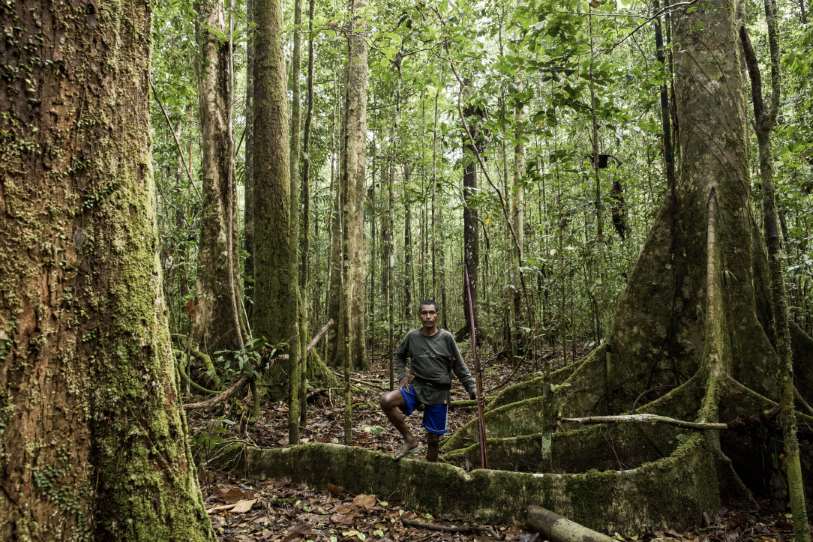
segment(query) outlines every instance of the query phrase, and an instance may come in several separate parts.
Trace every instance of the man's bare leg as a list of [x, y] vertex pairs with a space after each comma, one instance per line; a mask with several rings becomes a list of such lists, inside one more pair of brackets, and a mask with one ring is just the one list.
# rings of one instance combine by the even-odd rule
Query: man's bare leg
[[413, 451], [418, 445], [418, 441], [411, 433], [405, 421], [406, 417], [403, 412], [405, 404], [402, 396], [399, 390], [393, 390], [382, 395], [380, 402], [381, 407], [391, 423], [397, 429], [404, 439], [404, 443], [398, 453], [396, 454], [395, 459], [400, 459]]

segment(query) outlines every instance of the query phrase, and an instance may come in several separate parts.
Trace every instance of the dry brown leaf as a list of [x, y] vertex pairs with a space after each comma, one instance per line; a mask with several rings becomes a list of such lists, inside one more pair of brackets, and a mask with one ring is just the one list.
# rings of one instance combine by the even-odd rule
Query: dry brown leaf
[[331, 483], [327, 483], [327, 488], [328, 492], [337, 497], [342, 496], [344, 493], [344, 488], [341, 487]]
[[249, 500], [241, 500], [237, 502], [231, 510], [231, 512], [236, 513], [245, 513], [251, 510], [254, 504], [256, 503], [257, 499], [251, 499]]
[[353, 503], [356, 507], [363, 508], [368, 511], [373, 509], [376, 503], [376, 499], [375, 495], [358, 494], [353, 500]]
[[216, 492], [219, 499], [228, 504], [236, 503], [241, 500], [248, 500], [254, 497], [254, 493], [235, 486], [220, 486]]
[[330, 518], [331, 522], [334, 523], [344, 525], [352, 525], [355, 519], [355, 514], [350, 514], [334, 513]]
[[283, 539], [283, 542], [290, 542], [299, 538], [305, 538], [311, 535], [312, 531], [310, 527], [304, 524], [299, 524], [292, 527], [286, 534]]

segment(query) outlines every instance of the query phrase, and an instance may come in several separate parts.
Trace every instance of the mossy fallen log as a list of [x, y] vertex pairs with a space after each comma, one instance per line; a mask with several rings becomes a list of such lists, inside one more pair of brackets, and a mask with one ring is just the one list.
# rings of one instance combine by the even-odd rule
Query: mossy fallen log
[[397, 499], [405, 506], [432, 513], [461, 514], [484, 521], [525, 523], [528, 505], [541, 505], [591, 528], [630, 535], [638, 534], [655, 526], [667, 526], [677, 529], [686, 528], [701, 522], [702, 512], [719, 507], [719, 493], [706, 480], [716, 477], [715, 462], [702, 437], [693, 434], [668, 457], [632, 469], [617, 471], [591, 471], [573, 474], [543, 474], [480, 469], [469, 472], [453, 465], [406, 459], [398, 462], [380, 452], [332, 444], [310, 443], [289, 448], [267, 449], [243, 447], [239, 468], [244, 476], [258, 478], [286, 478], [320, 487], [333, 483], [355, 493], [373, 493], [389, 500]]

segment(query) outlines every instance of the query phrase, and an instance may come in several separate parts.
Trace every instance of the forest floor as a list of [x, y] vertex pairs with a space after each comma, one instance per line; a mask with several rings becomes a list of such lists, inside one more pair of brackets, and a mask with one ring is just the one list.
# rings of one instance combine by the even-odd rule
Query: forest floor
[[[461, 541], [465, 540], [541, 542], [545, 539], [521, 526], [474, 523], [464, 518], [448, 516], [439, 511], [435, 514], [418, 513], [401, 506], [394, 498], [371, 495], [353, 495], [336, 486], [318, 488], [283, 480], [256, 481], [206, 469], [204, 464], [199, 472], [207, 510], [219, 539], [224, 542], [263, 541], [397, 541]], [[723, 509], [718, 515], [705, 518], [704, 525], [690, 532], [654, 531], [636, 539], [626, 539], [616, 535], [617, 540], [717, 542], [750, 541], [775, 542], [792, 539], [788, 515], [741, 509], [733, 510]], [[356, 374], [354, 378], [366, 382], [357, 391], [353, 412], [353, 445], [392, 454], [400, 446], [400, 439], [378, 406], [379, 395], [389, 386], [388, 362], [379, 357], [365, 373]], [[308, 409], [308, 421], [301, 435], [301, 442], [341, 442], [343, 437], [343, 405], [339, 391], [317, 395]], [[287, 445], [287, 406], [282, 402], [268, 404], [255, 424], [248, 428], [248, 439], [260, 447], [282, 447]], [[488, 391], [520, 380], [529, 373], [539, 370], [539, 366], [513, 367], [506, 363], [485, 361], [484, 388]], [[475, 408], [450, 408], [448, 423], [450, 434], [477, 414]], [[193, 411], [189, 419], [192, 433], [201, 430], [211, 419]], [[419, 412], [408, 419], [415, 434], [422, 435]], [[453, 399], [464, 399], [466, 394], [458, 382], [453, 382]], [[422, 458], [426, 450], [423, 443], [412, 457]], [[553, 354], [542, 357], [553, 365], [560, 365]]]

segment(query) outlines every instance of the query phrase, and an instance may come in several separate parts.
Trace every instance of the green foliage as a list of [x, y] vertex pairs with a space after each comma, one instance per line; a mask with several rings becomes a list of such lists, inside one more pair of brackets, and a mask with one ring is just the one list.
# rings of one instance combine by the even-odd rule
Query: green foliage
[[[643, 2], [604, 2], [590, 9], [587, 2], [542, 0], [521, 3], [493, 0], [424, 3], [373, 0], [364, 16], [369, 19], [368, 198], [365, 204], [370, 270], [370, 337], [382, 347], [390, 328], [382, 288], [382, 228], [392, 219], [394, 330], [416, 325], [404, 316], [405, 288], [410, 285], [413, 297], [440, 297], [441, 271], [448, 301], [450, 328], [462, 327], [462, 175], [464, 165], [475, 157], [464, 156], [460, 109], [475, 103], [485, 113], [481, 121], [468, 120], [486, 136], [481, 153], [490, 184], [483, 171], [469, 204], [480, 213], [481, 255], [479, 282], [482, 326], [496, 336], [506, 320], [507, 292], [518, 291], [521, 272], [535, 318], [533, 333], [564, 352], [595, 336], [595, 320], [606, 330], [613, 306], [667, 192], [661, 149], [660, 85], [669, 85], [671, 74], [657, 61], [652, 25], [638, 26], [651, 8]], [[181, 333], [190, 326], [184, 305], [193, 296], [200, 206], [196, 174], [199, 163], [193, 1], [173, 0], [154, 7], [152, 79], [169, 115], [193, 178], [189, 179], [181, 165], [177, 145], [164, 115], [152, 100], [153, 158], [159, 197], [161, 251], [173, 328]], [[794, 316], [809, 329], [813, 324], [813, 281], [810, 212], [813, 189], [813, 100], [808, 81], [813, 70], [813, 28], [795, 23], [799, 14], [782, 5], [788, 24], [782, 26], [783, 103], [775, 138], [777, 187], [787, 232], [789, 286]], [[342, 110], [348, 15], [346, 3], [317, 3], [314, 19], [314, 103], [311, 133], [310, 236], [311, 291], [307, 293], [312, 330], [327, 321], [328, 279], [336, 268], [329, 263], [331, 220], [340, 168]], [[251, 30], [242, 1], [229, 5], [234, 27], [234, 141], [239, 144], [234, 161], [242, 199], [243, 192], [246, 113], [246, 46]], [[504, 211], [518, 189], [524, 192], [524, 259], [512, 273], [512, 247]], [[612, 183], [622, 185], [627, 221], [626, 240], [616, 236], [610, 217]], [[223, 353], [220, 363], [235, 373], [255, 366], [263, 346], [253, 345], [240, 355]], [[760, 8], [748, 5], [747, 16], [761, 62], [768, 59]], [[403, 229], [405, 205], [411, 209], [414, 271], [407, 275]], [[598, 151], [613, 157], [609, 167], [598, 171], [598, 186], [592, 165], [592, 129], [595, 116]], [[515, 145], [525, 146], [524, 173], [516, 175]], [[292, 33], [292, 5], [286, 5], [286, 41]], [[432, 231], [433, 200], [442, 226]], [[307, 72], [307, 47], [303, 45], [302, 86]], [[602, 214], [602, 238], [598, 237], [597, 215]], [[394, 195], [391, 209], [387, 198], [390, 184]], [[524, 119], [514, 116], [517, 108], [524, 108]]]

